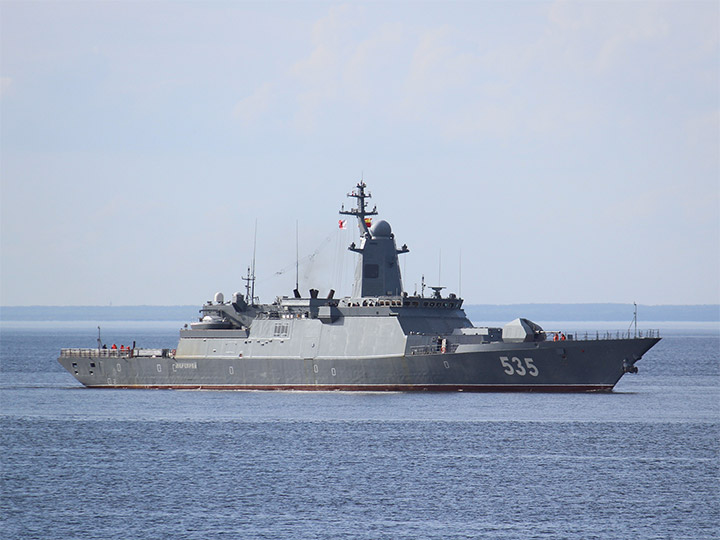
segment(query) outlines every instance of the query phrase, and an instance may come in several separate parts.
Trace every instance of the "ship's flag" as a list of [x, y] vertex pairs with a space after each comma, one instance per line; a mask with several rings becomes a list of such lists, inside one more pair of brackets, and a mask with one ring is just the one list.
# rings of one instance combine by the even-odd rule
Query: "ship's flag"
[[365, 219], [364, 217], [365, 224], [368, 228], [372, 226], [372, 218], [368, 217], [366, 217]]
[[339, 229], [347, 229], [346, 222], [346, 220], [339, 220]]

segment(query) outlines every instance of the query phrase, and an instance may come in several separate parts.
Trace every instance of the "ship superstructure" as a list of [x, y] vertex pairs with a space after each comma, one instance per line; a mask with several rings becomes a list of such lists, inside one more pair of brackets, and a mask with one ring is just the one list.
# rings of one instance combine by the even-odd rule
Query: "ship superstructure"
[[360, 235], [359, 244], [351, 243], [349, 250], [359, 255], [352, 296], [337, 299], [332, 289], [322, 296], [318, 289], [310, 289], [306, 297], [296, 288], [291, 296], [278, 297], [272, 304], [257, 304], [250, 286], [255, 275], [248, 274], [246, 294], [235, 293], [228, 302], [220, 292], [200, 309], [200, 319], [181, 330], [177, 349], [63, 349], [58, 361], [83, 384], [90, 387], [309, 390], [564, 391], [611, 390], [624, 373], [637, 371], [636, 362], [660, 339], [656, 332], [631, 335], [593, 335], [588, 339], [546, 331], [527, 319], [519, 318], [500, 328], [473, 326], [462, 308], [463, 300], [452, 293], [442, 297], [442, 287], [434, 287], [432, 296], [409, 294], [403, 288], [398, 256], [409, 251], [405, 244], [398, 250], [390, 224], [381, 219], [370, 225], [370, 217], [377, 215], [376, 207], [368, 210], [366, 185], [362, 180], [348, 196], [357, 200], [352, 209], [341, 208], [340, 214], [357, 219]]

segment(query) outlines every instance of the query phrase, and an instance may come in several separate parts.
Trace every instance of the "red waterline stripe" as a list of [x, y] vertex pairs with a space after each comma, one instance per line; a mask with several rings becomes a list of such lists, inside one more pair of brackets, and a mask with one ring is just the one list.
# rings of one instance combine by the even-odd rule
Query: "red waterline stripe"
[[427, 391], [432, 392], [550, 392], [607, 392], [612, 391], [614, 385], [88, 385], [89, 388], [140, 389], [207, 390], [251, 390], [274, 391], [347, 391], [372, 392], [384, 391], [407, 392]]

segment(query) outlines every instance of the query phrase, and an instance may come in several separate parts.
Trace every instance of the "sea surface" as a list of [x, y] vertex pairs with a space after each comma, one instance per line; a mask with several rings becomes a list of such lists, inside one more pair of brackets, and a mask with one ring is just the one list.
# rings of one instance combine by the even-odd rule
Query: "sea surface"
[[[83, 321], [55, 323], [1, 321], [0, 330], [0, 539], [415, 539], [482, 538], [505, 539], [715, 539], [720, 537], [720, 329], [717, 323], [656, 323], [665, 338], [639, 362], [640, 374], [624, 376], [612, 394], [342, 393], [127, 390], [85, 389], [55, 361], [61, 347], [94, 347], [98, 324]], [[101, 324], [103, 342], [174, 348], [181, 322], [114, 322]], [[568, 332], [615, 328], [614, 323], [553, 323]]]

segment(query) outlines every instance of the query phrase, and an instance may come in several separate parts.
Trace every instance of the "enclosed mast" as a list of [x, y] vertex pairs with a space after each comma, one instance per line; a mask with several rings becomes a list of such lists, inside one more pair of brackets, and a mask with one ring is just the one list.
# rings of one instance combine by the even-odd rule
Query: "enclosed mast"
[[398, 251], [390, 224], [381, 219], [372, 225], [370, 216], [377, 215], [377, 209], [368, 210], [366, 199], [371, 197], [370, 193], [365, 192], [366, 185], [362, 180], [348, 196], [357, 199], [357, 207], [346, 211], [343, 206], [340, 211], [340, 215], [351, 215], [357, 218], [361, 236], [359, 248], [354, 242], [349, 246], [349, 250], [361, 255], [356, 268], [353, 297], [399, 296], [404, 292], [398, 260], [398, 254], [406, 253], [410, 250], [404, 244]]

